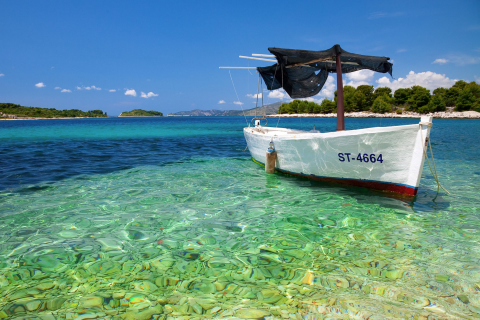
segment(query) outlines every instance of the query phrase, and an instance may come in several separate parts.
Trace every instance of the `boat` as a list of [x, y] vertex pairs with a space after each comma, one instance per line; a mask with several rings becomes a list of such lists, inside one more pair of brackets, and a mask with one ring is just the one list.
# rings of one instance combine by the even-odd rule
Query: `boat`
[[[419, 124], [349, 130], [345, 130], [342, 74], [366, 69], [392, 75], [392, 64], [387, 57], [368, 56], [351, 53], [344, 50], [337, 44], [331, 48], [323, 51], [313, 51], [289, 49], [269, 48], [273, 62], [272, 66], [256, 68], [269, 90], [284, 89], [292, 99], [307, 98], [318, 94], [327, 80], [329, 73], [337, 73], [337, 131], [326, 133], [296, 130], [287, 128], [269, 127], [260, 123], [260, 119], [256, 119], [253, 125], [244, 128], [244, 135], [253, 161], [264, 166], [268, 172], [276, 171], [310, 179], [378, 190], [404, 196], [415, 196], [418, 190], [432, 124], [432, 116], [421, 117]], [[262, 60], [270, 60], [262, 58], [252, 58]]]

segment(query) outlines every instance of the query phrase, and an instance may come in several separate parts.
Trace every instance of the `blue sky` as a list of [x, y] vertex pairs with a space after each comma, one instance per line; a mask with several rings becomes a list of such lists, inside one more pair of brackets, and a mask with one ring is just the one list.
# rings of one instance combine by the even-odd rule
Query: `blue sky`
[[[364, 83], [376, 86], [407, 87], [416, 84], [432, 89], [453, 84], [455, 80], [480, 81], [480, 1], [294, 1], [44, 1], [0, 0], [0, 101], [30, 106], [61, 109], [104, 110], [111, 116], [137, 108], [168, 113], [196, 109], [246, 109], [254, 107], [258, 76], [254, 71], [218, 69], [219, 66], [267, 66], [268, 62], [239, 59], [238, 55], [267, 54], [270, 47], [316, 50], [324, 50], [338, 43], [347, 51], [368, 55], [389, 56], [393, 61], [393, 77], [361, 71], [344, 76], [344, 83], [356, 86]], [[318, 102], [325, 98], [331, 98], [335, 87], [335, 76], [330, 76], [324, 90], [312, 99]], [[265, 103], [290, 100], [283, 91], [264, 93]], [[232, 85], [231, 74], [238, 97]]]

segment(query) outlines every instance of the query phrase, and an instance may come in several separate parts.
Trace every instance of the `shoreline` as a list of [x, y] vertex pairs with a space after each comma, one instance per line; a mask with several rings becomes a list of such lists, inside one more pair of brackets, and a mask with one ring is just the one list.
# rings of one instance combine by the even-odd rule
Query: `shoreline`
[[[406, 112], [401, 114], [391, 113], [383, 113], [385, 114], [366, 112], [357, 112], [345, 113], [344, 117], [347, 118], [420, 118], [423, 116], [432, 116], [433, 118], [448, 119], [480, 119], [480, 112], [472, 111], [464, 111], [462, 112], [438, 112], [425, 114], [421, 114], [413, 112]], [[266, 115], [266, 117], [304, 118], [336, 118], [338, 114], [334, 113], [327, 114], [284, 114]]]
[[[461, 112], [438, 112], [425, 114], [421, 114], [413, 112], [405, 112], [401, 114], [391, 113], [384, 113], [384, 114], [368, 112], [357, 112], [345, 113], [344, 117], [347, 118], [421, 118], [421, 116], [431, 116], [438, 119], [480, 119], [480, 112], [472, 111], [465, 111]], [[322, 114], [305, 113], [303, 114], [276, 114], [264, 115], [267, 117], [278, 118], [276, 117], [293, 118], [336, 118], [338, 114], [334, 113]], [[0, 118], [0, 121], [5, 120], [5, 121], [20, 120], [53, 120], [76, 119], [83, 119], [106, 118], [108, 117], [61, 117], [53, 118], [31, 117], [18, 117], [14, 118]], [[161, 116], [122, 116], [120, 115], [116, 117], [163, 117]], [[189, 116], [191, 115], [174, 115], [180, 117]], [[165, 117], [174, 116], [172, 115], [166, 115]]]
[[2, 120], [8, 121], [25, 120], [55, 120], [74, 119], [85, 119], [104, 118], [108, 118], [106, 117], [57, 117], [53, 118], [33, 117], [18, 117], [16, 118], [0, 118], [0, 122]]

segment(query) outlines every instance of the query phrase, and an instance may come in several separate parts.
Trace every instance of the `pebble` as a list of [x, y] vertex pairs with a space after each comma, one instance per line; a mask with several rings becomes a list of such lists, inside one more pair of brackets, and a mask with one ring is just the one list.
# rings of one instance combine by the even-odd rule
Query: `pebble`
[[41, 283], [35, 287], [37, 289], [42, 291], [47, 290], [53, 287], [54, 287], [55, 284], [52, 282], [43, 282], [45, 283]]
[[125, 292], [115, 292], [114, 294], [113, 292], [112, 298], [116, 299], [120, 299], [124, 297], [125, 296]]
[[54, 311], [58, 309], [62, 306], [66, 299], [64, 298], [54, 298], [56, 299], [48, 300], [46, 303], [46, 308], [49, 310]]
[[26, 303], [25, 306], [28, 311], [34, 311], [38, 309], [42, 302], [41, 300], [34, 300]]
[[84, 297], [79, 300], [79, 308], [101, 308], [103, 304], [104, 299], [101, 297], [93, 296], [89, 296], [91, 297]]
[[252, 309], [240, 309], [235, 312], [235, 316], [241, 319], [260, 319], [266, 316], [270, 315], [270, 312], [264, 311], [266, 310]]
[[462, 294], [457, 296], [459, 300], [465, 304], [468, 304], [469, 302], [469, 300], [467, 296]]

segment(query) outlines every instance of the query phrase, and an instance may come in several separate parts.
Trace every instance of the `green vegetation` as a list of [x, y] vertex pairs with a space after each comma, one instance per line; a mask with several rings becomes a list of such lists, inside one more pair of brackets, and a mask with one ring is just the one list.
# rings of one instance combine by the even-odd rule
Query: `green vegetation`
[[[454, 107], [454, 111], [463, 111], [472, 110], [480, 112], [480, 85], [475, 82], [468, 83], [462, 80], [455, 83], [451, 88], [436, 88], [431, 95], [430, 90], [419, 86], [413, 86], [410, 88], [405, 88], [397, 89], [392, 95], [392, 90], [387, 87], [379, 87], [374, 90], [373, 86], [366, 85], [362, 85], [355, 88], [348, 85], [344, 87], [344, 107], [346, 112], [351, 112], [368, 111], [376, 113], [384, 113], [393, 111], [400, 115], [403, 111], [419, 112], [423, 114], [433, 112], [445, 111], [447, 107]], [[336, 112], [337, 91], [335, 95], [334, 101], [324, 99], [320, 105], [315, 103], [302, 100], [295, 100], [289, 103], [283, 103], [280, 107], [278, 113], [332, 113]]]
[[8, 115], [15, 115], [18, 117], [30, 117], [47, 118], [80, 117], [107, 117], [107, 113], [100, 110], [92, 110], [85, 112], [77, 109], [63, 110], [57, 110], [53, 108], [48, 108], [26, 107], [11, 103], [0, 103], [0, 113]]
[[122, 118], [124, 116], [136, 117], [143, 116], [163, 116], [163, 113], [158, 111], [147, 111], [140, 109], [134, 109], [134, 110], [127, 112], [122, 112], [121, 114]]

